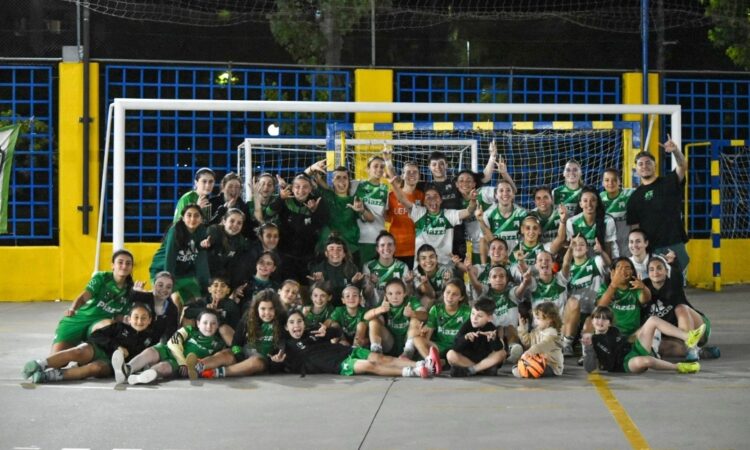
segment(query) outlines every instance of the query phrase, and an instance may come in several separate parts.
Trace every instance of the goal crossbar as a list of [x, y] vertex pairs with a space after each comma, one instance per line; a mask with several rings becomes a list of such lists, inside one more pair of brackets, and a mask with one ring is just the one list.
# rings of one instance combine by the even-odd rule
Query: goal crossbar
[[114, 127], [113, 150], [113, 250], [124, 248], [125, 148], [125, 124], [127, 111], [134, 110], [253, 112], [309, 112], [332, 113], [415, 113], [432, 114], [439, 113], [462, 114], [590, 114], [619, 115], [623, 114], [660, 115], [670, 115], [671, 139], [679, 146], [681, 142], [681, 105], [655, 105], [633, 104], [625, 105], [599, 104], [488, 104], [446, 103], [413, 103], [281, 101], [211, 100], [149, 99], [115, 98], [112, 117]]

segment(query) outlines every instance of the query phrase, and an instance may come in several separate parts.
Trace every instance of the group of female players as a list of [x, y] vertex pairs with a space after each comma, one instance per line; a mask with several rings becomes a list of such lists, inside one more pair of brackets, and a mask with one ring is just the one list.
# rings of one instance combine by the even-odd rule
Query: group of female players
[[[649, 368], [694, 373], [701, 369], [697, 359], [719, 357], [718, 348], [706, 346], [711, 329], [709, 319], [688, 302], [674, 254], [650, 255], [647, 232], [626, 226], [626, 206], [633, 189], [622, 189], [618, 170], [608, 169], [602, 173], [602, 192], [583, 185], [581, 165], [572, 159], [564, 167], [564, 184], [556, 188], [538, 187], [533, 192], [534, 209], [527, 210], [515, 203], [516, 186], [492, 143], [483, 174], [463, 170], [450, 179], [445, 156], [437, 151], [429, 156], [430, 182], [420, 182], [420, 166], [405, 162], [398, 177], [388, 150], [367, 160], [367, 181], [353, 181], [346, 167], [333, 168], [329, 181], [324, 160], [311, 166], [288, 182], [265, 172], [254, 179], [252, 200], [242, 200], [242, 180], [231, 172], [221, 179], [221, 193], [212, 197], [216, 176], [207, 167], [196, 172], [194, 189], [179, 198], [173, 221], [150, 265], [151, 291], [132, 279], [133, 257], [126, 249], [114, 252], [111, 271], [96, 273], [58, 324], [50, 356], [25, 363], [22, 375], [36, 383], [113, 376], [118, 383], [141, 384], [174, 377], [216, 378], [280, 372], [432, 377], [447, 369], [455, 377], [497, 373], [506, 361], [517, 378], [562, 375], [566, 358], [576, 356], [585, 369], [640, 373]], [[684, 359], [676, 365], [660, 357]], [[485, 186], [498, 173], [495, 186]]]

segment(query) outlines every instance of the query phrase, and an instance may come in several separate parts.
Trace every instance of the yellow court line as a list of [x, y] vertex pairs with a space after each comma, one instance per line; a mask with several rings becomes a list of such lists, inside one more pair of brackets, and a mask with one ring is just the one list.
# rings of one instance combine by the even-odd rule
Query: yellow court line
[[596, 388], [605, 405], [621, 429], [633, 449], [649, 449], [650, 447], [636, 425], [611, 391], [608, 386], [608, 382], [597, 373], [593, 373], [588, 375], [588, 379]]

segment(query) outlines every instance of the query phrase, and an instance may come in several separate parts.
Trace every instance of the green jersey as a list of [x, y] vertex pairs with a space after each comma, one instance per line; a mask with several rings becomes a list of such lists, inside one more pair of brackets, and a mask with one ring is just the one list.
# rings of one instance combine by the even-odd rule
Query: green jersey
[[545, 282], [537, 277], [534, 278], [530, 289], [531, 295], [531, 303], [533, 307], [543, 302], [549, 302], [553, 303], [557, 306], [559, 311], [562, 316], [564, 306], [567, 299], [567, 281], [561, 272], [557, 272], [549, 282]]
[[391, 305], [390, 309], [387, 313], [383, 314], [385, 325], [394, 337], [395, 340], [401, 342], [405, 342], [411, 319], [404, 315], [404, 311], [407, 305], [409, 305], [413, 311], [417, 311], [424, 310], [419, 300], [415, 297], [407, 297], [401, 305], [395, 307]]
[[363, 274], [368, 275], [373, 274], [377, 276], [377, 282], [375, 286], [378, 300], [382, 299], [385, 286], [389, 281], [395, 278], [401, 279], [403, 280], [409, 272], [409, 268], [403, 261], [396, 259], [388, 266], [381, 264], [378, 259], [374, 259], [365, 264], [363, 268]]
[[617, 242], [620, 254], [629, 255], [628, 246], [628, 237], [630, 229], [626, 222], [627, 205], [629, 200], [635, 189], [631, 188], [621, 189], [620, 193], [613, 199], [610, 199], [606, 191], [600, 192], [600, 198], [605, 208], [606, 214], [613, 218], [615, 225], [617, 238]]
[[356, 312], [353, 316], [349, 314], [346, 306], [339, 306], [335, 308], [330, 317], [332, 321], [338, 323], [341, 328], [344, 335], [350, 341], [354, 338], [358, 324], [364, 321], [364, 315], [366, 311], [364, 307], [359, 306]]
[[428, 314], [426, 326], [434, 330], [431, 339], [439, 348], [441, 355], [451, 349], [455, 340], [456, 336], [464, 323], [470, 320], [471, 309], [468, 304], [464, 303], [460, 304], [457, 311], [452, 314], [447, 312], [444, 303], [433, 305]]
[[175, 356], [175, 360], [179, 361], [187, 355], [193, 353], [199, 358], [204, 358], [213, 354], [225, 348], [225, 344], [217, 332], [212, 336], [206, 336], [201, 333], [197, 327], [187, 326], [176, 332], [182, 336], [183, 353], [182, 358]]
[[604, 262], [601, 256], [598, 255], [593, 258], [589, 258], [579, 265], [574, 262], [571, 265], [568, 280], [568, 291], [570, 296], [575, 296], [579, 299], [581, 312], [587, 314], [592, 312], [605, 270]]
[[369, 181], [358, 182], [355, 193], [355, 197], [361, 199], [369, 211], [373, 214], [375, 218], [372, 222], [358, 221], [360, 233], [359, 242], [373, 244], [381, 230], [385, 229], [385, 223], [384, 216], [387, 205], [389, 191], [387, 186], [381, 183], [375, 184]]
[[[446, 282], [448, 280], [452, 277], [452, 270], [448, 266], [439, 264], [435, 273], [427, 277], [437, 297], [439, 297], [442, 292]], [[419, 277], [415, 276], [414, 279], [414, 288], [418, 291], [420, 284]], [[418, 275], [424, 275], [423, 271], [419, 267], [415, 270]]]
[[553, 202], [555, 206], [563, 205], [566, 207], [568, 214], [568, 218], [574, 214], [579, 202], [582, 191], [582, 186], [576, 189], [570, 189], [565, 184], [556, 188], [554, 188], [552, 192]]
[[358, 213], [348, 206], [353, 204], [354, 200], [354, 196], [347, 195], [343, 196], [337, 195], [334, 191], [327, 189], [318, 189], [318, 193], [322, 198], [328, 208], [329, 214], [327, 224], [323, 227], [318, 244], [318, 249], [323, 249], [326, 242], [332, 232], [336, 232], [341, 239], [345, 242], [350, 253], [355, 253], [358, 249], [358, 245], [360, 238], [360, 229], [357, 223]]
[[170, 227], [161, 245], [154, 256], [150, 268], [152, 280], [158, 272], [166, 270], [176, 278], [193, 277], [197, 278], [203, 286], [208, 286], [209, 272], [207, 253], [199, 244], [207, 237], [207, 228], [201, 224], [188, 238], [186, 243], [180, 247], [175, 235], [175, 226]]
[[77, 310], [75, 316], [79, 318], [94, 321], [110, 318], [127, 313], [131, 305], [128, 297], [132, 286], [128, 283], [122, 288], [118, 287], [112, 272], [97, 272], [88, 283], [85, 289], [92, 297]]
[[[278, 223], [278, 213], [271, 208], [270, 205], [273, 204], [278, 197], [278, 194], [272, 194], [269, 199], [268, 203], [265, 205], [261, 205], [261, 212], [263, 220], [260, 222], [267, 222]], [[254, 214], [255, 208], [255, 199], [250, 199], [247, 203], [248, 210], [252, 214]]]
[[[614, 324], [620, 331], [624, 335], [628, 336], [635, 332], [641, 325], [640, 318], [640, 299], [641, 289], [626, 289], [624, 290], [617, 288], [613, 299], [609, 306], [613, 312], [614, 320]], [[603, 283], [598, 294], [599, 299], [606, 292], [608, 285]]]
[[248, 343], [250, 347], [255, 348], [260, 354], [264, 356], [268, 356], [274, 349], [274, 343], [273, 339], [274, 329], [274, 324], [272, 323], [263, 322], [261, 325], [261, 335], [257, 338], [255, 343]]
[[516, 285], [508, 284], [504, 290], [498, 291], [491, 288], [489, 286], [485, 288], [484, 294], [492, 299], [495, 303], [495, 310], [493, 314], [492, 321], [495, 326], [518, 326], [518, 304], [519, 300], [515, 293]]
[[309, 306], [309, 312], [308, 310], [304, 317], [306, 325], [309, 329], [316, 330], [326, 321], [331, 318], [331, 316], [334, 310], [333, 306], [329, 303], [321, 312], [317, 313], [313, 312], [313, 308]]
[[552, 242], [557, 237], [560, 220], [559, 212], [557, 209], [553, 209], [551, 214], [547, 217], [543, 217], [535, 207], [532, 211], [540, 221], [541, 231], [541, 240], [543, 243]]
[[519, 232], [521, 221], [529, 214], [526, 210], [514, 204], [513, 209], [508, 217], [504, 217], [501, 212], [497, 203], [484, 213], [484, 219], [485, 223], [490, 229], [495, 237], [499, 237], [505, 240], [508, 246], [509, 253], [512, 253], [519, 241]]
[[[173, 223], [179, 222], [181, 220], [183, 209], [190, 204], [197, 204], [200, 198], [199, 194], [194, 191], [189, 191], [181, 196], [177, 204], [174, 215]], [[203, 223], [208, 224], [211, 218], [213, 213], [210, 203], [206, 208], [201, 208]]]
[[[586, 239], [589, 246], [589, 254], [593, 253], [593, 248], [596, 242], [597, 226], [595, 220], [591, 225], [587, 224], [583, 212], [569, 219], [566, 224], [566, 228], [568, 240], [580, 234]], [[610, 216], [605, 216], [604, 221], [605, 229], [604, 240], [601, 244], [612, 243], [612, 255], [610, 255], [613, 259], [619, 256], [619, 248], [617, 242], [617, 235], [614, 221]]]

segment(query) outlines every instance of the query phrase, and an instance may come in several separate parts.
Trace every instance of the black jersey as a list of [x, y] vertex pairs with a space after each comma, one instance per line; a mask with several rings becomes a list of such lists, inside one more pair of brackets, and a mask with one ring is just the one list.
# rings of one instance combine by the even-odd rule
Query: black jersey
[[593, 334], [592, 339], [593, 348], [598, 361], [598, 366], [601, 370], [605, 370], [611, 372], [624, 372], [623, 363], [626, 355], [630, 352], [632, 345], [628, 340], [628, 336], [622, 335], [617, 327], [611, 326], [605, 334]]
[[107, 355], [111, 357], [112, 353], [120, 347], [127, 349], [129, 358], [139, 354], [148, 347], [158, 343], [158, 336], [155, 335], [152, 326], [141, 332], [135, 330], [130, 325], [120, 322], [114, 322], [112, 324], [94, 331], [87, 340], [88, 343], [95, 345], [105, 351]]
[[310, 331], [306, 331], [300, 340], [287, 336], [284, 346], [286, 357], [284, 364], [287, 371], [295, 373], [310, 374], [340, 374], [340, 364], [352, 353], [352, 347], [345, 345], [330, 343], [331, 339], [340, 335], [340, 329], [330, 328], [324, 337], [311, 336]]
[[473, 342], [465, 339], [466, 334], [478, 331], [483, 332], [496, 331], [496, 328], [491, 321], [480, 328], [474, 328], [470, 320], [465, 322], [459, 331], [454, 342], [453, 350], [461, 354], [476, 363], [487, 357], [490, 353], [504, 349], [503, 341], [496, 336], [493, 340], [489, 340], [484, 336], [477, 337]]

